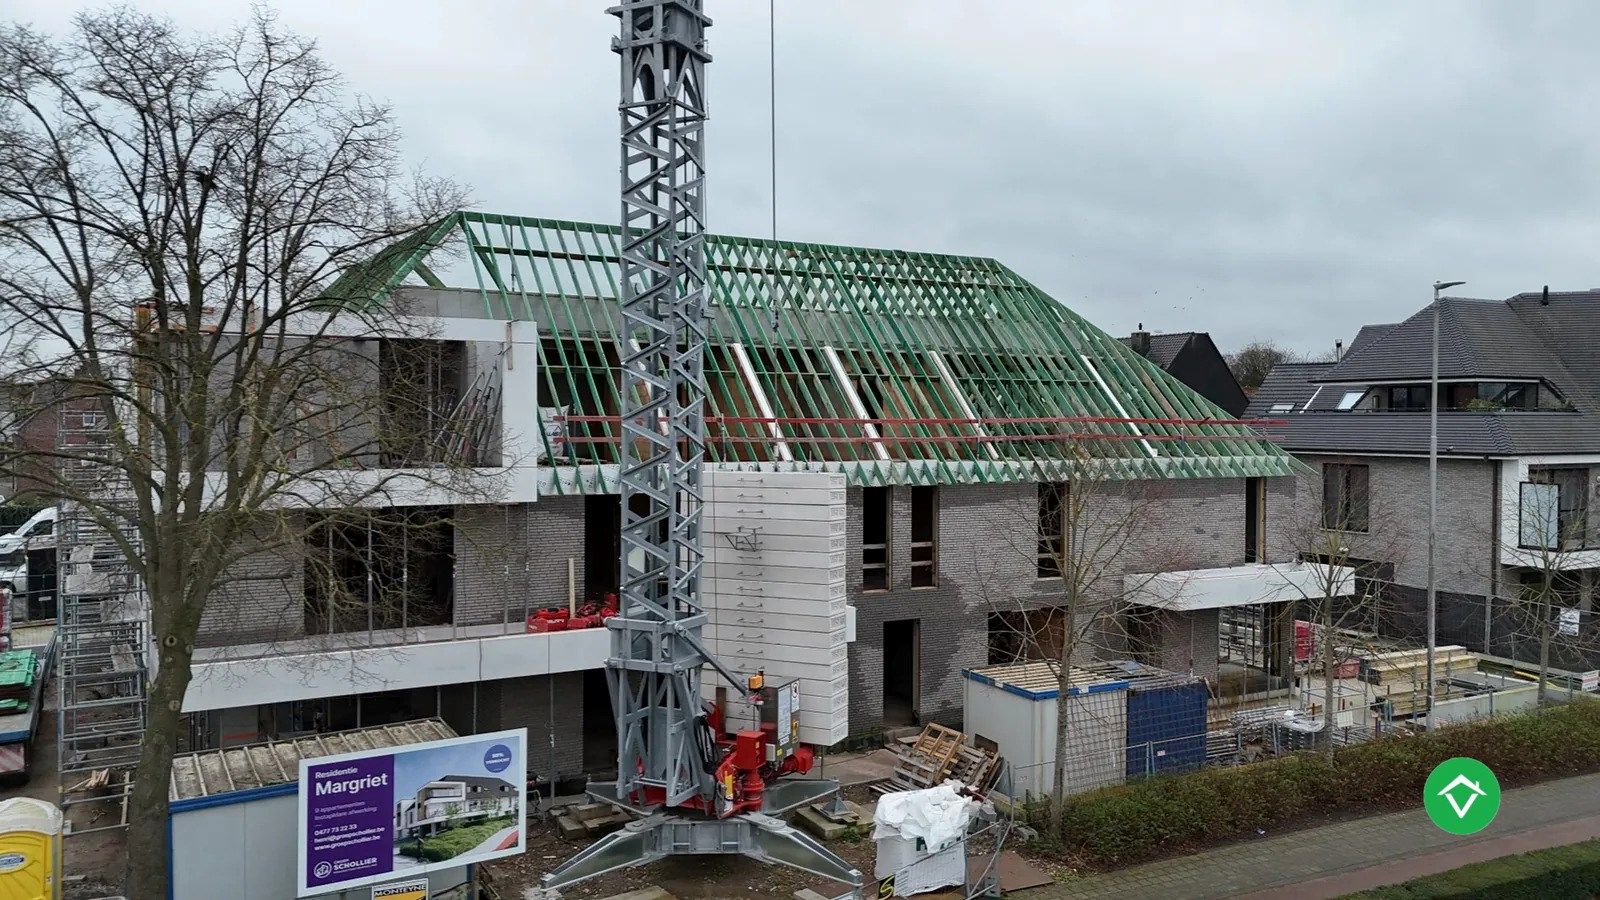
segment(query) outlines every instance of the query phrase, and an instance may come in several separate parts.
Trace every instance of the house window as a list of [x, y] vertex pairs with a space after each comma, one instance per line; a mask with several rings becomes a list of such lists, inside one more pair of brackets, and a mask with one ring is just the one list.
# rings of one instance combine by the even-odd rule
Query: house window
[[1549, 485], [1556, 487], [1555, 531], [1558, 543], [1557, 549], [1574, 549], [1586, 546], [1588, 542], [1587, 512], [1590, 477], [1590, 469], [1586, 467], [1529, 467], [1529, 481], [1534, 484]]
[[1065, 548], [1065, 521], [1064, 508], [1068, 500], [1069, 488], [1066, 483], [1040, 483], [1037, 487], [1037, 509], [1038, 513], [1037, 538], [1037, 578], [1057, 578], [1062, 576], [1061, 565]]
[[911, 491], [912, 510], [911, 533], [911, 583], [913, 587], [932, 587], [938, 584], [938, 487], [913, 487]]
[[1369, 467], [1365, 465], [1329, 463], [1323, 466], [1323, 489], [1322, 504], [1324, 529], [1339, 531], [1366, 532], [1369, 526]]
[[888, 590], [890, 585], [891, 533], [890, 519], [891, 499], [891, 489], [886, 487], [863, 488], [862, 497], [863, 522], [862, 543], [862, 589], [868, 591], [879, 591]]

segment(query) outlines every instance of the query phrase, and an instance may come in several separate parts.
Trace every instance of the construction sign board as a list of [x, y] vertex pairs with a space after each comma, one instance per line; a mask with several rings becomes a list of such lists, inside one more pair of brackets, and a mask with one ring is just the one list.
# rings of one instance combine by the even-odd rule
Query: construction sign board
[[426, 898], [426, 873], [523, 853], [526, 846], [526, 728], [300, 761], [299, 771], [297, 896], [304, 897], [409, 877], [419, 879], [422, 893], [373, 894], [391, 900]]

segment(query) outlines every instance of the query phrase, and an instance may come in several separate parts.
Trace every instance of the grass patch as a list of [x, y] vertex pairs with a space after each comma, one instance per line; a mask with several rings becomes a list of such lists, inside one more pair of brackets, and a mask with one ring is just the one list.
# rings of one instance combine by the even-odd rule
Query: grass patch
[[1276, 833], [1317, 819], [1346, 818], [1420, 806], [1421, 789], [1432, 767], [1453, 756], [1471, 756], [1491, 767], [1503, 788], [1600, 770], [1600, 702], [1577, 702], [1539, 712], [1458, 725], [1418, 736], [1389, 738], [1338, 749], [1331, 766], [1321, 753], [1305, 753], [1243, 766], [1206, 769], [1189, 774], [1152, 778], [1090, 792], [1066, 799], [1061, 831], [1046, 842], [1058, 846], [1060, 855], [1097, 868], [1110, 868], [1254, 836], [1258, 829]]
[[449, 829], [426, 838], [408, 840], [400, 843], [397, 848], [404, 854], [430, 862], [436, 862], [452, 859], [472, 849], [499, 831], [516, 823], [516, 818], [507, 816], [487, 820], [473, 825]]
[[1399, 884], [1351, 895], [1347, 900], [1450, 900], [1455, 897], [1488, 900], [1585, 900], [1600, 895], [1600, 839], [1571, 845], [1500, 858]]

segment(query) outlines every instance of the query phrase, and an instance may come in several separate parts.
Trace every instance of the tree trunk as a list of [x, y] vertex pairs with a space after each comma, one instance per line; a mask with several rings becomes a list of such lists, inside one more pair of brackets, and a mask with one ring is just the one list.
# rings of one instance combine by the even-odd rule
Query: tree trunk
[[1336, 667], [1333, 636], [1332, 592], [1331, 587], [1322, 601], [1321, 628], [1324, 684], [1323, 688], [1324, 750], [1327, 760], [1331, 765], [1334, 755], [1334, 678]]
[[1055, 758], [1052, 768], [1053, 782], [1050, 794], [1050, 828], [1052, 836], [1059, 836], [1064, 822], [1066, 791], [1066, 773], [1069, 750], [1068, 739], [1069, 735], [1070, 683], [1070, 663], [1064, 662], [1060, 680], [1057, 707], [1058, 717], [1055, 740]]
[[168, 801], [172, 764], [181, 716], [182, 701], [191, 677], [192, 648], [184, 641], [177, 646], [161, 650], [158, 671], [148, 691], [147, 722], [129, 801], [129, 840], [124, 889], [130, 900], [158, 900], [168, 896], [169, 854]]
[[1539, 668], [1536, 706], [1541, 709], [1545, 707], [1548, 701], [1548, 687], [1550, 663], [1550, 645], [1552, 637], [1552, 627], [1549, 619], [1550, 607], [1547, 599], [1543, 604], [1539, 636]]

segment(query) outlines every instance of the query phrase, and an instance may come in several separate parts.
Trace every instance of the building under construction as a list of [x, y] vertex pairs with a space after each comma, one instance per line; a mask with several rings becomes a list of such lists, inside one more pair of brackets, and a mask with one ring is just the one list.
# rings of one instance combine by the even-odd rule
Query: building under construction
[[[1112, 599], [1128, 608], [1130, 627], [1077, 647], [1203, 676], [1218, 693], [1265, 694], [1287, 689], [1292, 663], [1292, 576], [1266, 566], [1275, 513], [1294, 490], [1296, 463], [1274, 445], [993, 259], [712, 236], [706, 246], [711, 308], [706, 351], [709, 551], [739, 614], [707, 632], [729, 665], [807, 676], [813, 742], [962, 717], [963, 670], [1061, 652], [1062, 561], [1070, 555], [1072, 485], [1148, 499], [1149, 514], [1115, 559], [1117, 583], [1152, 586]], [[438, 715], [461, 734], [527, 726], [537, 776], [563, 780], [616, 765], [615, 729], [603, 673], [609, 645], [598, 616], [619, 590], [621, 391], [616, 227], [462, 212], [399, 243], [342, 279], [329, 293], [353, 309], [391, 308], [419, 324], [414, 338], [368, 341], [378, 375], [366, 389], [409, 393], [382, 402], [402, 426], [370, 466], [383, 472], [461, 464], [483, 475], [471, 490], [395, 492], [392, 514], [375, 524], [350, 511], [314, 509], [331, 521], [299, 546], [256, 554], [209, 604], [187, 701], [190, 750]], [[740, 553], [788, 551], [772, 505], [788, 489], [783, 473], [824, 473], [815, 530], [827, 547], [808, 561], [739, 575]], [[817, 614], [828, 623], [804, 640], [796, 620]], [[806, 599], [842, 600], [840, 611], [793, 608]]]

